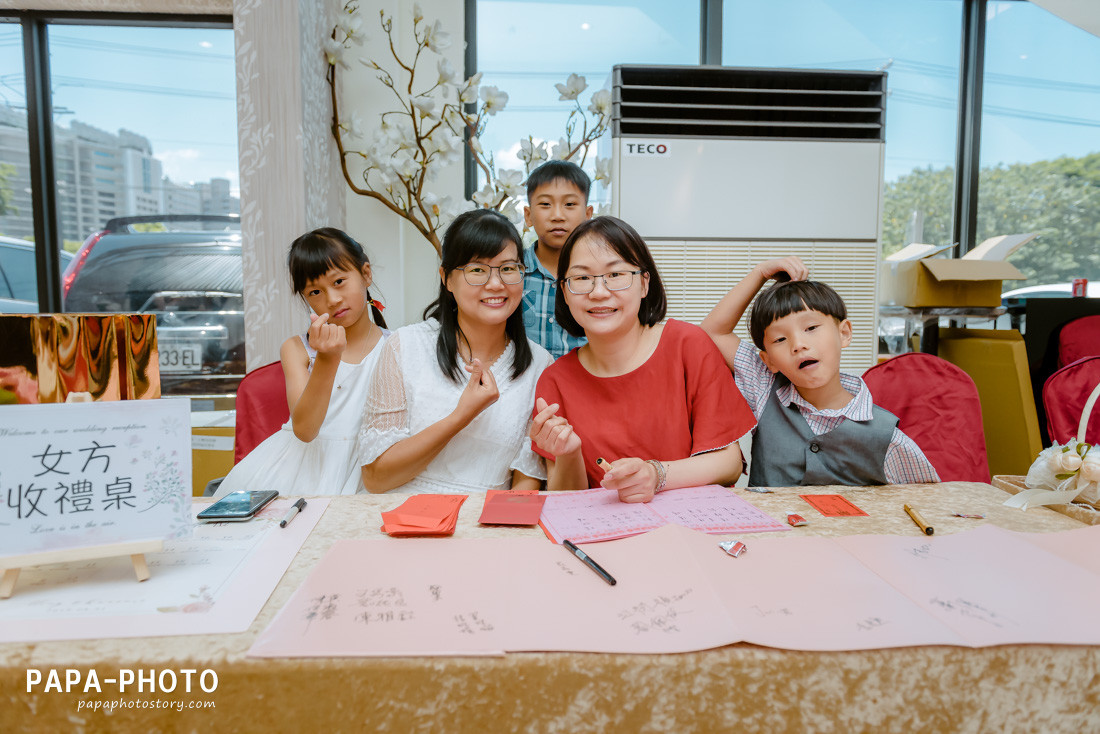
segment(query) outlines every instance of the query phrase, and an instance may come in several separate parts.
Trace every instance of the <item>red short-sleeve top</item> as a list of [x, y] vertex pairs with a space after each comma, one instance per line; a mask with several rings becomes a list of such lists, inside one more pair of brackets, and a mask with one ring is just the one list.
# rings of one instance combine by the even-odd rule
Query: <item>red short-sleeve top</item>
[[[535, 396], [560, 405], [557, 415], [566, 418], [580, 438], [589, 487], [597, 487], [604, 472], [594, 463], [599, 456], [611, 462], [626, 457], [672, 461], [729, 446], [748, 433], [755, 425], [754, 415], [734, 383], [733, 376], [712, 340], [700, 327], [672, 319], [665, 324], [656, 350], [644, 364], [629, 373], [613, 377], [595, 377], [581, 365], [576, 348], [552, 364], [540, 375]], [[554, 457], [534, 448], [548, 460]]]

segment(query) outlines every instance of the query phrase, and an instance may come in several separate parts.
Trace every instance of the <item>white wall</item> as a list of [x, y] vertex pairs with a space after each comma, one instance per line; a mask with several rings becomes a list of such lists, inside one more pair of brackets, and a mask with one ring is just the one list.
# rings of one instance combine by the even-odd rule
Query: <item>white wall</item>
[[[377, 286], [371, 294], [385, 302], [387, 323], [392, 327], [420, 321], [423, 308], [438, 294], [438, 260], [432, 245], [410, 225], [378, 202], [356, 194], [347, 188], [347, 231], [364, 245], [373, 263]], [[346, 118], [355, 110], [364, 122], [367, 139], [380, 123], [380, 114], [396, 108], [393, 92], [376, 80], [377, 73], [357, 62], [358, 55], [372, 58], [391, 71], [397, 68], [385, 44], [386, 38], [379, 25], [379, 9], [392, 17], [397, 50], [406, 60], [412, 57], [412, 0], [364, 0], [361, 9], [368, 40], [364, 47], [356, 47], [351, 57], [352, 70], [341, 72], [341, 117]], [[451, 34], [452, 45], [444, 52], [461, 77], [464, 69], [464, 6], [462, 0], [419, 0], [426, 22], [442, 21], [444, 30]], [[442, 173], [430, 189], [440, 196], [463, 197], [463, 166], [457, 163]], [[420, 61], [427, 87], [435, 82], [438, 55], [425, 50]]]

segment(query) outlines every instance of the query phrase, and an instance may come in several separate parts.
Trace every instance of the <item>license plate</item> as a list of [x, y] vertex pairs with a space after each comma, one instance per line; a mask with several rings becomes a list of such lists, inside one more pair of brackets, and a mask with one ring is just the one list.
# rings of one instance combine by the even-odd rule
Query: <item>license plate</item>
[[161, 373], [187, 373], [200, 372], [202, 368], [202, 345], [198, 342], [159, 342], [159, 364]]

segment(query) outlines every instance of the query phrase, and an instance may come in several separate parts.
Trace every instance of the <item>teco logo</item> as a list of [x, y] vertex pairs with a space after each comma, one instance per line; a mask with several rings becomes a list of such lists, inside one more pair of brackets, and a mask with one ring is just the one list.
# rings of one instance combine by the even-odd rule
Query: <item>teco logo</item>
[[626, 143], [626, 154], [636, 156], [666, 156], [670, 155], [669, 146], [664, 143]]

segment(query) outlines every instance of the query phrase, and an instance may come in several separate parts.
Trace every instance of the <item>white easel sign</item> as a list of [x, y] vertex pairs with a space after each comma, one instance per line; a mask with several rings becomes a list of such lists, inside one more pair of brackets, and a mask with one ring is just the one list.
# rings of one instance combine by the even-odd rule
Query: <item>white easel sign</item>
[[115, 544], [188, 537], [192, 534], [191, 499], [190, 405], [186, 399], [161, 399], [108, 402], [0, 406], [0, 567], [4, 558]]

